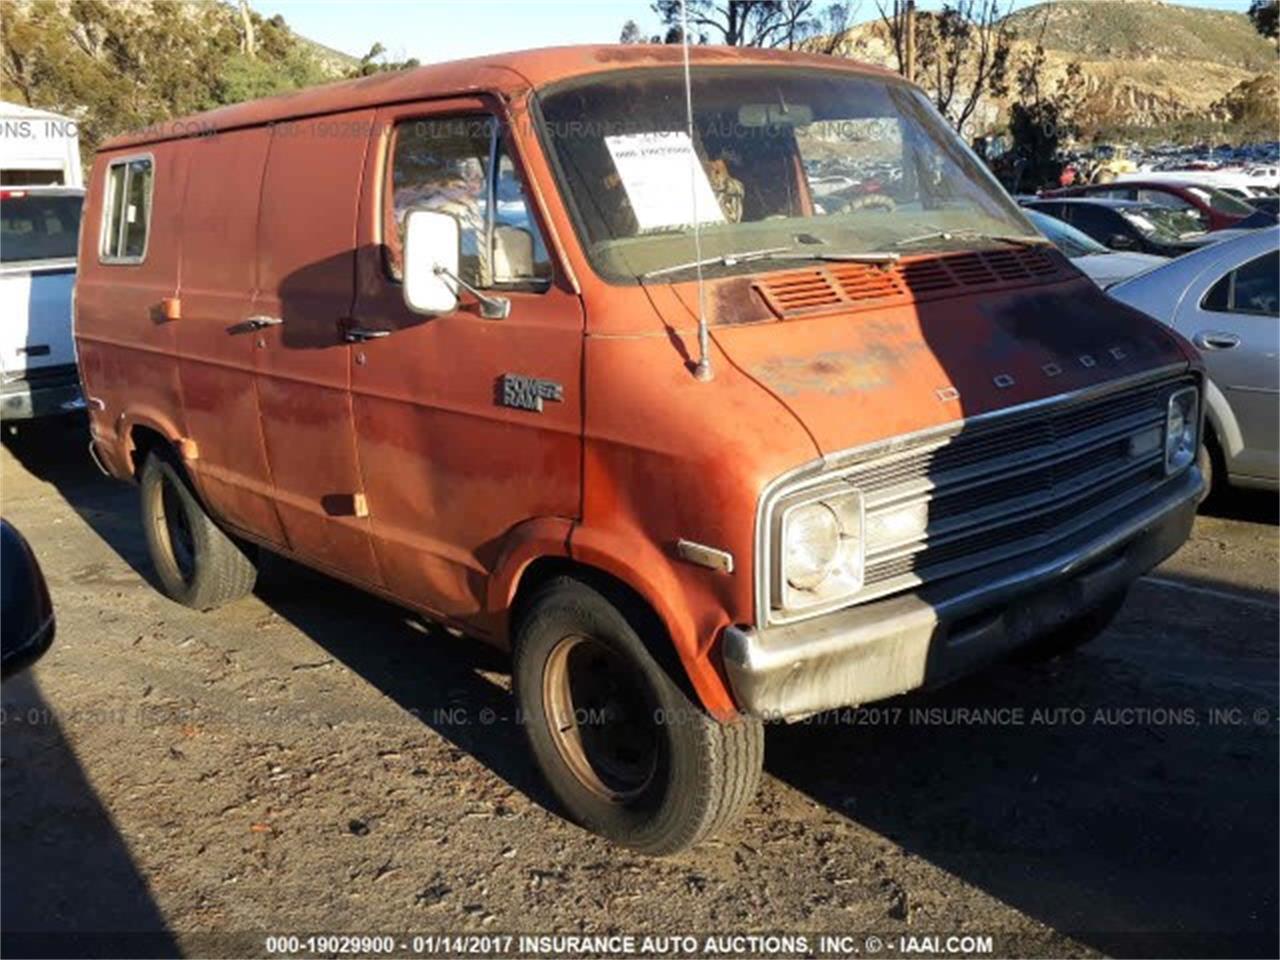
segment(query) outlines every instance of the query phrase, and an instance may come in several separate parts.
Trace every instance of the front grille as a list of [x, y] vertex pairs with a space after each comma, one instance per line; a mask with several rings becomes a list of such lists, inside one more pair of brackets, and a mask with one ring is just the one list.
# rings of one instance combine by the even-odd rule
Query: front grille
[[[1035, 551], [1122, 511], [1164, 481], [1164, 425], [1169, 394], [1192, 381], [1178, 379], [1013, 417], [995, 424], [974, 426], [916, 448], [859, 464], [840, 475], [863, 491], [866, 510], [866, 548], [864, 589], [854, 600], [859, 602]], [[918, 526], [895, 539], [873, 532], [893, 527], [875, 521], [893, 512], [919, 513], [921, 503], [928, 511], [923, 534]]]

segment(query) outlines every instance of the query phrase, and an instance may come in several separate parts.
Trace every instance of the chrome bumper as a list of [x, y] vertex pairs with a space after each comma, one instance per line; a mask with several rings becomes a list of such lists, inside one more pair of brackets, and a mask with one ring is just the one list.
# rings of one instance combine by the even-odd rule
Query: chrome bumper
[[17, 381], [0, 386], [0, 420], [9, 421], [72, 413], [85, 409], [78, 380], [74, 378], [66, 382], [36, 383]]
[[954, 678], [996, 658], [1102, 603], [1176, 551], [1188, 538], [1204, 480], [1194, 466], [1131, 506], [1129, 514], [1103, 530], [1095, 527], [1055, 546], [1050, 555], [1023, 557], [970, 574], [799, 623], [765, 629], [729, 627], [722, 643], [724, 664], [740, 710], [769, 718], [794, 719], [825, 710], [875, 701]]

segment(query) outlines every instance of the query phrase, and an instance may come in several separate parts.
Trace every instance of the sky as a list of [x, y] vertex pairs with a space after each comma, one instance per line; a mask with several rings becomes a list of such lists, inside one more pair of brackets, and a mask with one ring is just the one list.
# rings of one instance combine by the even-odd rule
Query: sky
[[[266, 17], [280, 12], [295, 31], [311, 39], [357, 57], [366, 53], [376, 42], [381, 42], [394, 60], [413, 57], [427, 63], [519, 49], [567, 44], [616, 42], [624, 22], [634, 18], [644, 31], [657, 32], [657, 22], [646, 0], [441, 0], [250, 0], [254, 9]], [[1245, 12], [1249, 0], [1176, 0], [1180, 5]], [[858, 20], [877, 17], [875, 0], [862, 0]], [[943, 0], [918, 0], [920, 9], [940, 8]], [[1015, 7], [1031, 6], [1035, 0], [1016, 0]]]

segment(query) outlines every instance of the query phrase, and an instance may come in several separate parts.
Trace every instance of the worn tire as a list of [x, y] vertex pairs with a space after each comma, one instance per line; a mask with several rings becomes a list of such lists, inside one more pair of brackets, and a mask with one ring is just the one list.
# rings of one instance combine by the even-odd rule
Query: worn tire
[[1043, 662], [1068, 653], [1090, 642], [1108, 628], [1122, 608], [1127, 596], [1127, 590], [1123, 590], [1109, 598], [1096, 608], [1064, 624], [1019, 650], [1016, 655], [1018, 660], [1029, 663]]
[[[636, 631], [658, 638], [662, 628], [648, 612], [621, 591], [561, 576], [541, 586], [521, 609], [515, 626], [513, 684], [529, 744], [551, 789], [574, 821], [614, 842], [654, 856], [684, 850], [734, 821], [756, 794], [763, 765], [763, 727], [759, 720], [745, 718], [723, 725], [706, 714], [674, 674], [680, 667], [661, 665]], [[647, 777], [633, 791], [608, 798], [601, 793], [606, 765], [578, 759], [588, 769], [585, 775], [575, 771], [564, 732], [553, 732], [551, 716], [558, 715], [556, 691], [574, 686], [557, 682], [557, 663], [584, 648], [614, 669], [601, 671], [598, 664], [574, 668], [590, 682], [626, 688], [611, 703], [632, 694], [638, 709], [604, 710], [608, 719], [567, 735], [585, 741], [589, 735], [607, 740], [611, 724], [625, 733], [614, 738], [633, 741], [637, 714], [653, 756]], [[596, 778], [595, 789], [585, 781]]]
[[251, 593], [256, 580], [257, 567], [247, 550], [222, 531], [203, 508], [181, 469], [172, 458], [159, 451], [152, 451], [147, 455], [140, 477], [141, 509], [144, 532], [156, 576], [164, 593], [175, 601], [192, 608], [206, 610], [220, 606]]
[[1197, 465], [1205, 478], [1205, 488], [1198, 505], [1203, 508], [1207, 504], [1211, 509], [1219, 505], [1224, 498], [1224, 489], [1226, 485], [1227, 473], [1223, 454], [1215, 436], [1206, 428], [1205, 435], [1197, 453]]
[[1196, 463], [1205, 480], [1205, 488], [1198, 500], [1198, 505], [1201, 505], [1212, 498], [1214, 492], [1213, 488], [1214, 480], [1214, 466], [1213, 457], [1206, 444], [1202, 442], [1199, 446], [1197, 453]]

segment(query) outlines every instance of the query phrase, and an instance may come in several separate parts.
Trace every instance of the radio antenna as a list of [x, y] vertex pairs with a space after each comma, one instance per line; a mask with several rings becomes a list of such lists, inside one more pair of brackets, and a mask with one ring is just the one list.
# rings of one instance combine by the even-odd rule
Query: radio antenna
[[690, 146], [690, 182], [693, 222], [694, 251], [695, 255], [698, 308], [698, 337], [699, 357], [695, 370], [695, 378], [703, 383], [713, 378], [709, 350], [709, 336], [706, 311], [698, 201], [698, 160], [693, 119], [688, 18], [686, 0], [680, 0], [682, 42], [687, 130]]

